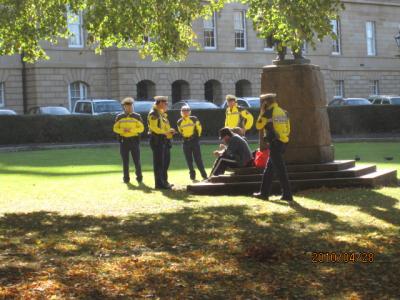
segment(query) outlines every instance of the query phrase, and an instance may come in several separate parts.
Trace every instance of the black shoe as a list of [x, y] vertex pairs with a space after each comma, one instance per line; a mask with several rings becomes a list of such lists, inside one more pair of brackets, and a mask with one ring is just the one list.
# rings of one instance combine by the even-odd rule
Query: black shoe
[[143, 182], [143, 178], [138, 178], [136, 179], [139, 184], [141, 184]]
[[123, 181], [125, 184], [126, 184], [130, 183], [130, 179], [128, 178], [129, 179], [124, 178]]
[[293, 196], [283, 196], [282, 195], [281, 200], [287, 201], [291, 202], [289, 201], [294, 201]]
[[264, 200], [268, 200], [268, 196], [267, 195], [260, 192], [255, 192], [257, 193], [253, 193], [253, 196], [260, 199]]

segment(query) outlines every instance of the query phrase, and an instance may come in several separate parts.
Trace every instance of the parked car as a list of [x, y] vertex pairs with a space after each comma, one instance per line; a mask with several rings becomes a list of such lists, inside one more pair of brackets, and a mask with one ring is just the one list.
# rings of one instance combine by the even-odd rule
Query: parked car
[[0, 115], [17, 115], [17, 114], [14, 110], [8, 109], [0, 109]]
[[[260, 108], [260, 98], [258, 97], [240, 97], [238, 98], [237, 99], [238, 105], [245, 108]], [[227, 105], [226, 99], [220, 107], [226, 109]]]
[[136, 113], [143, 114], [148, 114], [152, 108], [153, 104], [154, 106], [154, 101], [144, 100], [135, 100], [133, 106], [134, 104], [134, 110]]
[[372, 105], [371, 102], [364, 98], [346, 98], [342, 99], [335, 99], [331, 101], [328, 105], [329, 106], [353, 106], [368, 105]]
[[123, 109], [119, 101], [111, 99], [89, 99], [87, 100], [78, 100], [75, 104], [73, 111], [73, 114], [88, 115], [114, 114], [121, 113]]
[[389, 104], [396, 105], [400, 105], [400, 96], [392, 95], [374, 95], [376, 96], [372, 96], [368, 99], [370, 100], [372, 104], [377, 105], [382, 105], [380, 104], [387, 105], [391, 105]]
[[28, 114], [41, 115], [68, 115], [71, 113], [70, 112], [67, 108], [60, 106], [46, 106], [42, 107], [36, 106], [29, 109]]
[[211, 102], [204, 100], [198, 100], [191, 99], [187, 100], [183, 100], [176, 103], [172, 105], [171, 109], [181, 109], [182, 106], [187, 105], [193, 110], [194, 109], [218, 109], [219, 107], [215, 104]]

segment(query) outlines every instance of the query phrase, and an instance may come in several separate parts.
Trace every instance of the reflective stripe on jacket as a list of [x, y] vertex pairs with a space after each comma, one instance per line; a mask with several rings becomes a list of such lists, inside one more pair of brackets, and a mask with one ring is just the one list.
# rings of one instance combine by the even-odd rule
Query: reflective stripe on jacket
[[267, 140], [270, 141], [277, 139], [286, 144], [289, 140], [290, 130], [290, 121], [286, 111], [279, 107], [277, 103], [273, 103], [273, 104], [269, 106], [264, 114], [259, 116], [256, 123], [256, 129], [261, 130], [265, 129], [265, 132]]
[[181, 135], [185, 138], [189, 138], [195, 135], [200, 137], [202, 132], [202, 127], [200, 122], [197, 117], [193, 116], [188, 116], [190, 117], [182, 117], [182, 118], [178, 120], [177, 125], [178, 130]]
[[130, 137], [135, 137], [142, 133], [144, 130], [144, 126], [143, 121], [140, 114], [133, 112], [129, 114], [128, 114], [124, 112], [124, 113], [119, 114], [116, 118], [113, 128], [113, 131], [119, 135], [119, 136], [127, 138]]

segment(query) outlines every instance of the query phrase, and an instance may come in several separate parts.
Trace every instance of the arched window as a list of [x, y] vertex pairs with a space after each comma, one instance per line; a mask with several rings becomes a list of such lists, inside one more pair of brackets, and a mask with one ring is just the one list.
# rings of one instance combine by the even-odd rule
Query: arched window
[[178, 102], [182, 100], [185, 100], [190, 98], [190, 86], [188, 82], [183, 80], [177, 80], [172, 83], [172, 103], [174, 103]]
[[156, 94], [156, 92], [155, 83], [149, 80], [143, 80], [139, 82], [138, 82], [136, 86], [137, 88], [137, 94], [136, 99], [139, 100], [152, 100]]
[[70, 84], [69, 87], [70, 106], [70, 110], [72, 111], [75, 105], [76, 101], [81, 100], [87, 99], [88, 95], [89, 87], [86, 83], [79, 81], [77, 81]]
[[208, 80], [204, 85], [204, 89], [205, 99], [216, 104], [222, 104], [223, 100], [222, 95], [221, 83], [219, 81], [215, 80]]
[[238, 97], [251, 97], [252, 95], [251, 84], [248, 80], [244, 80], [244, 79], [236, 82], [235, 87], [235, 95]]

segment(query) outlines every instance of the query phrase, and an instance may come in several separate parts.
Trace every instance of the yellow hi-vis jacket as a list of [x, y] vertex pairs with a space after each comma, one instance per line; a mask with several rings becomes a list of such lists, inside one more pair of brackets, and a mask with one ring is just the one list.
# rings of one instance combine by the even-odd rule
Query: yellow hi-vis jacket
[[286, 144], [289, 140], [290, 130], [290, 121], [286, 111], [279, 107], [277, 103], [273, 103], [273, 104], [269, 106], [264, 114], [259, 116], [256, 123], [256, 130], [265, 130], [265, 134], [268, 141], [270, 142], [275, 139], [277, 139]]
[[170, 128], [171, 129], [167, 113], [158, 110], [156, 106], [153, 106], [153, 108], [150, 112], [148, 116], [148, 122], [149, 134], [164, 135], [169, 139], [172, 139], [173, 135], [169, 133]]
[[242, 128], [246, 130], [250, 130], [253, 125], [254, 119], [252, 115], [247, 110], [235, 105], [232, 109], [228, 107], [227, 106], [226, 112], [225, 127], [233, 128], [238, 127]]
[[121, 137], [129, 138], [130, 137], [135, 137], [142, 133], [144, 131], [144, 127], [141, 115], [133, 112], [129, 114], [128, 114], [124, 112], [118, 115], [117, 115], [114, 126], [113, 127], [113, 131], [119, 135]]
[[189, 116], [187, 117], [182, 117], [182, 118], [178, 120], [177, 125], [178, 130], [181, 135], [185, 138], [190, 138], [194, 136], [196, 136], [200, 137], [202, 132], [202, 127], [200, 122], [197, 117], [193, 116]]

